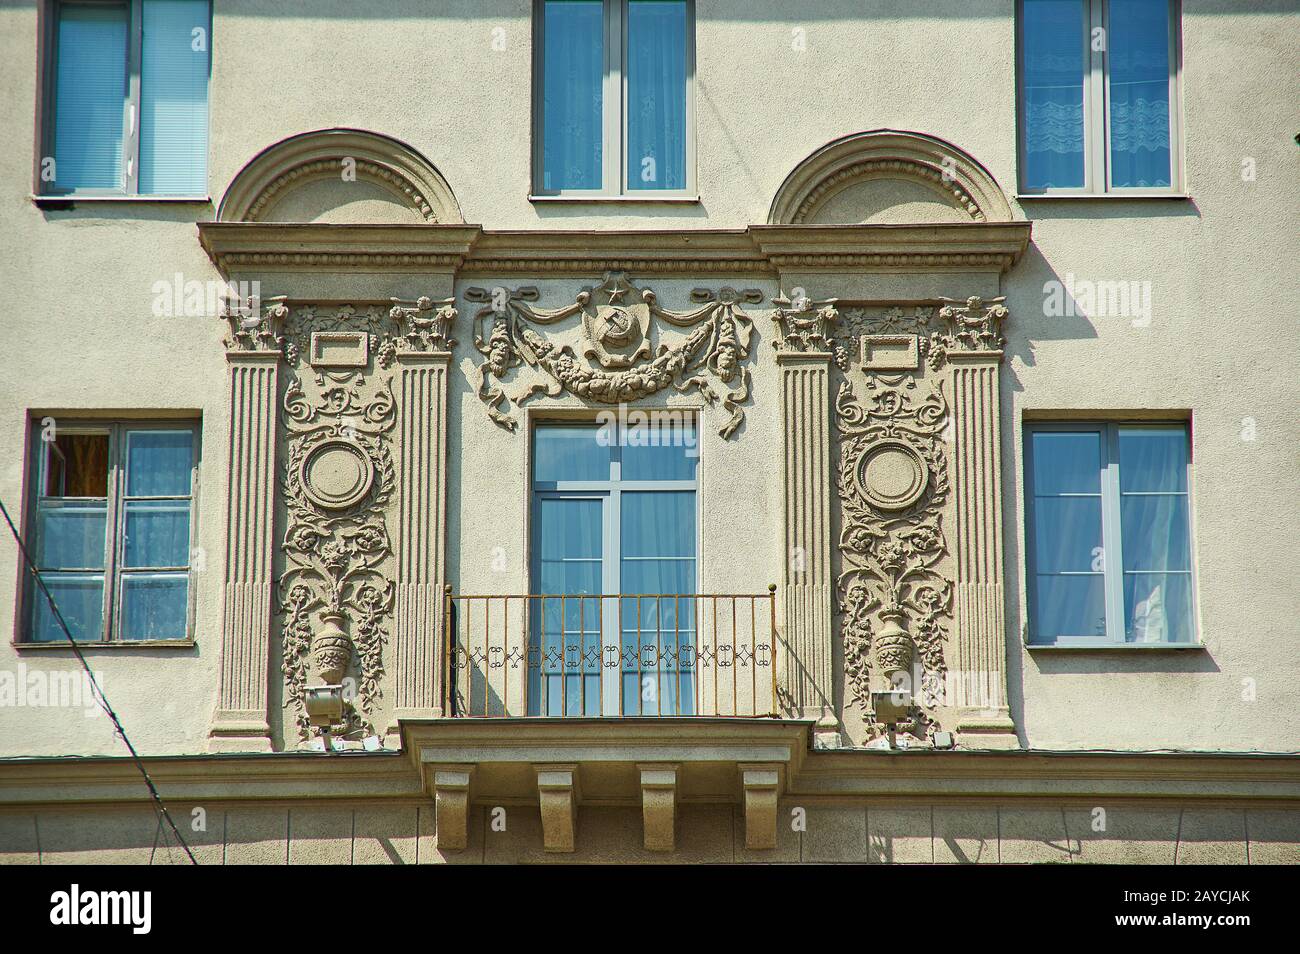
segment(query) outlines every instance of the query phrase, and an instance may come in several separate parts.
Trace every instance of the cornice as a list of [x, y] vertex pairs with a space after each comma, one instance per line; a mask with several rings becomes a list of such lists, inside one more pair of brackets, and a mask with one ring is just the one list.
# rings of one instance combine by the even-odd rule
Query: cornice
[[458, 269], [481, 230], [477, 227], [453, 224], [405, 225], [341, 225], [223, 222], [205, 222], [198, 225], [200, 243], [223, 276], [258, 271], [385, 271], [400, 272], [451, 271]]
[[[951, 800], [1054, 801], [1101, 798], [1137, 801], [1225, 802], [1253, 806], [1300, 803], [1300, 757], [1291, 754], [1004, 751], [932, 751], [812, 750], [807, 721], [715, 719], [603, 720], [441, 719], [402, 722], [403, 752], [222, 754], [141, 758], [165, 800], [188, 801], [403, 799], [427, 797], [426, 769], [436, 765], [477, 763], [480, 776], [494, 763], [512, 778], [511, 765], [575, 761], [609, 777], [610, 765], [640, 762], [674, 762], [725, 775], [728, 767], [789, 752], [782, 766], [788, 796], [813, 799], [866, 798], [906, 799], [914, 803]], [[134, 763], [125, 756], [0, 759], [0, 806], [144, 802], [149, 798]]]
[[464, 274], [589, 275], [618, 270], [641, 274], [758, 274], [776, 277], [786, 270], [859, 273], [865, 271], [1005, 271], [1013, 266], [1029, 244], [1030, 222], [911, 225], [757, 225], [735, 230], [485, 230], [475, 225], [360, 225], [209, 222], [198, 224], [200, 243], [223, 276], [272, 271], [454, 272]]

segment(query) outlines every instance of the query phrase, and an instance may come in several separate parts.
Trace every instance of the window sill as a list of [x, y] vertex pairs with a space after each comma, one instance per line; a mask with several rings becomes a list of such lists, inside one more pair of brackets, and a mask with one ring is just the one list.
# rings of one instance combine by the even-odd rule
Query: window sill
[[1095, 200], [1110, 201], [1137, 200], [1166, 200], [1191, 201], [1191, 194], [1180, 192], [1134, 190], [1130, 192], [1078, 193], [1044, 193], [1018, 194], [1014, 197], [1019, 201], [1039, 201], [1043, 200], [1058, 201], [1091, 201]]
[[95, 641], [70, 643], [66, 641], [36, 642], [26, 641], [13, 641], [10, 645], [17, 651], [68, 651], [75, 647], [82, 651], [104, 649], [184, 649], [197, 647], [197, 641], [190, 639], [176, 640]]
[[1206, 647], [1201, 643], [1164, 643], [1082, 644], [1071, 645], [1047, 644], [1025, 644], [1024, 648], [1031, 651], [1066, 652], [1081, 652], [1085, 653], [1096, 652], [1108, 653], [1113, 652], [1166, 652], [1203, 651]]
[[697, 204], [701, 201], [699, 195], [609, 195], [539, 195], [529, 194], [528, 201], [535, 203], [565, 203], [588, 204], [608, 203], [653, 204]]
[[140, 195], [33, 195], [28, 196], [38, 208], [65, 209], [81, 204], [111, 204], [115, 203], [142, 204], [212, 204], [211, 196], [162, 196]]

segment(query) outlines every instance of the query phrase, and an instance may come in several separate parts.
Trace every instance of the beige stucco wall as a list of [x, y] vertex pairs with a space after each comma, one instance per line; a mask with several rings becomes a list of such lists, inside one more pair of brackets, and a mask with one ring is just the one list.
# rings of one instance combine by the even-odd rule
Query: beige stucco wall
[[[482, 806], [471, 811], [468, 846], [455, 853], [439, 850], [435, 815], [429, 803], [339, 801], [332, 804], [240, 804], [175, 802], [168, 807], [199, 864], [296, 864], [777, 863], [1296, 864], [1300, 857], [1297, 811], [1191, 803], [1154, 807], [1120, 803], [1107, 807], [1104, 831], [1095, 828], [1096, 808], [1086, 805], [871, 801], [847, 799], [814, 803], [785, 800], [778, 806], [777, 846], [772, 850], [746, 850], [743, 811], [731, 805], [692, 805], [677, 808], [675, 852], [648, 852], [641, 842], [641, 811], [630, 807], [580, 807], [573, 853], [546, 853], [542, 846], [542, 825], [537, 806]], [[0, 864], [186, 864], [174, 840], [158, 835], [158, 818], [147, 809], [60, 808], [0, 811]]]
[[[1286, 323], [1294, 302], [1296, 107], [1285, 80], [1293, 73], [1297, 19], [1292, 5], [1186, 1], [1184, 16], [1184, 115], [1189, 201], [1028, 202], [1017, 212], [1035, 220], [1031, 250], [1003, 281], [1011, 312], [1003, 401], [1009, 667], [1012, 713], [1028, 745], [1049, 748], [1300, 749], [1300, 714], [1292, 691], [1300, 672], [1300, 586], [1291, 570], [1300, 536], [1297, 394], [1300, 353]], [[400, 3], [381, 21], [337, 0], [310, 4], [310, 16], [285, 15], [281, 4], [216, 1], [209, 188], [217, 200], [236, 172], [264, 147], [297, 131], [350, 125], [396, 136], [427, 156], [451, 183], [467, 221], [493, 228], [736, 227], [765, 220], [773, 194], [797, 161], [834, 136], [881, 127], [917, 130], [949, 140], [978, 158], [1010, 194], [1016, 179], [1012, 1], [913, 3], [828, 3], [788, 20], [785, 4], [699, 1], [696, 99], [699, 205], [536, 205], [528, 202], [529, 3]], [[152, 285], [179, 272], [188, 280], [218, 278], [197, 242], [194, 221], [213, 218], [212, 206], [137, 203], [43, 212], [30, 201], [37, 75], [35, 4], [0, 5], [1, 122], [12, 148], [0, 151], [0, 272], [7, 303], [0, 372], [0, 497], [15, 510], [25, 490], [25, 425], [31, 411], [67, 416], [83, 410], [186, 411], [203, 419], [197, 537], [207, 565], [198, 575], [196, 648], [99, 650], [87, 653], [141, 752], [202, 752], [216, 699], [224, 521], [227, 374], [215, 322], [151, 316]], [[1023, 565], [1019, 427], [1023, 414], [1078, 409], [1191, 411], [1195, 434], [1195, 539], [1203, 652], [1071, 655], [1022, 649]], [[745, 430], [724, 443], [706, 426], [701, 475], [703, 588], [760, 592], [780, 575], [778, 413], [770, 348], [760, 339]], [[461, 591], [524, 591], [524, 439], [490, 424], [474, 392], [468, 335], [461, 333], [452, 392], [450, 577]], [[105, 719], [85, 719], [80, 709], [0, 709], [0, 755], [117, 752]], [[1048, 318], [1043, 313], [1043, 282], [1070, 274], [1086, 279], [1151, 281], [1152, 322]], [[0, 542], [0, 622], [9, 633], [19, 572], [13, 543]], [[17, 652], [0, 641], [0, 668], [76, 669], [67, 652]], [[640, 279], [673, 306], [696, 284], [770, 285], [713, 274], [702, 281]], [[543, 282], [543, 305], [563, 304], [594, 276]], [[508, 570], [490, 570], [496, 544], [507, 549]], [[1256, 159], [1257, 180], [1242, 182], [1241, 161]], [[1254, 442], [1239, 438], [1245, 417], [1257, 423]], [[805, 30], [806, 51], [791, 50], [794, 29]], [[491, 48], [496, 27], [505, 30], [506, 51]], [[1255, 680], [1254, 701], [1242, 699], [1245, 679]]]

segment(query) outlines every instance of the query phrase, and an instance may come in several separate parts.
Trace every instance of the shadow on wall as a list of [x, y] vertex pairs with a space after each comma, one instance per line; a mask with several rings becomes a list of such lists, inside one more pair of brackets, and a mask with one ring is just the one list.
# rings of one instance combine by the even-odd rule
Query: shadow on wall
[[[1098, 317], [1098, 294], [1111, 295], [1112, 290], [1057, 271], [1033, 241], [1020, 261], [1005, 278], [1006, 303], [1011, 315], [1003, 372], [1013, 391], [1024, 392], [1024, 383], [1016, 372], [1017, 362], [1027, 367], [1036, 367], [1035, 347], [1038, 342], [1077, 341], [1086, 348], [1085, 341], [1098, 338], [1098, 322], [1121, 320], [1139, 322], [1141, 318]], [[1208, 650], [1131, 651], [1046, 649], [1042, 651], [1018, 652], [1028, 618], [1021, 573], [1025, 562], [1024, 542], [1012, 519], [1007, 521], [1004, 537], [1007, 577], [1008, 688], [1015, 721], [1024, 743], [1023, 703], [1025, 666], [1042, 675], [1081, 675], [1111, 673], [1188, 673], [1221, 671]], [[1200, 212], [1190, 200], [1077, 203], [1069, 201], [1038, 200], [1026, 205], [1031, 220], [1100, 220], [1116, 218], [1172, 218], [1199, 217]], [[1009, 499], [1008, 515], [1022, 509], [1020, 476], [1024, 458], [1015, 452], [1021, 420], [1015, 406], [1009, 401], [1002, 406], [1004, 492]], [[1127, 287], [1113, 292], [1140, 296], [1129, 304], [1140, 306], [1141, 290]], [[1108, 399], [1100, 394], [1095, 407], [1106, 408]], [[1081, 347], [1078, 356], [1087, 358]]]

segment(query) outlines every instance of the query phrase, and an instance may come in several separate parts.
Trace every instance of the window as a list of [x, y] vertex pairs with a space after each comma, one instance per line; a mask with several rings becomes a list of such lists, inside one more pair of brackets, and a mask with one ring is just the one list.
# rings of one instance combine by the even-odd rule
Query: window
[[533, 715], [693, 715], [696, 581], [696, 433], [694, 421], [675, 412], [655, 412], [668, 419], [634, 426], [575, 423], [540, 423], [534, 431], [533, 592], [549, 596], [537, 601], [530, 627], [530, 652], [541, 664], [530, 666], [529, 713]]
[[1189, 432], [1185, 425], [1036, 424], [1026, 427], [1026, 483], [1031, 645], [1196, 644], [1190, 532], [1189, 476], [1190, 456]]
[[1176, 0], [1021, 0], [1018, 34], [1021, 192], [1027, 194], [1176, 193], [1181, 187], [1177, 94], [1179, 70], [1178, 26], [1181, 14]]
[[48, 195], [109, 196], [125, 195], [203, 197], [207, 192], [208, 88], [210, 65], [210, 0], [128, 0], [124, 2], [58, 2], [53, 8], [47, 48], [51, 53], [46, 82], [45, 141], [40, 164], [41, 191]]
[[[193, 490], [197, 463], [197, 430], [189, 424], [58, 424], [47, 435], [39, 424], [35, 426], [35, 514], [29, 551], [74, 638], [80, 642], [182, 640], [190, 637], [189, 609]], [[46, 599], [29, 575], [27, 641], [42, 643], [67, 641]]]
[[534, 194], [540, 196], [688, 196], [694, 184], [691, 88], [694, 71], [693, 6], [690, 0], [538, 0], [534, 36], [535, 61]]

